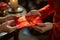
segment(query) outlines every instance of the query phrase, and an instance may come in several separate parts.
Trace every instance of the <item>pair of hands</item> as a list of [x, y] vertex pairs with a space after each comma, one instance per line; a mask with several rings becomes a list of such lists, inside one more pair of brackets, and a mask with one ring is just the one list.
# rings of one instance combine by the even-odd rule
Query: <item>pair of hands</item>
[[17, 29], [19, 28], [16, 26], [15, 20], [14, 22], [16, 15], [10, 14], [12, 15], [8, 15], [5, 17], [0, 17], [0, 31], [3, 32], [9, 32], [10, 33], [16, 30]]
[[[8, 15], [5, 17], [0, 17], [0, 21], [1, 25], [0, 30], [4, 32], [10, 32], [8, 33], [15, 31], [17, 28], [18, 30], [18, 28], [15, 23], [14, 21], [15, 17], [18, 17], [15, 15]], [[53, 25], [51, 24], [53, 23], [42, 23], [34, 27], [31, 27], [40, 32], [44, 32], [51, 29]], [[27, 14], [25, 15], [27, 16], [36, 15], [40, 15], [41, 17], [41, 13], [37, 10], [33, 10], [31, 11]]]
[[[38, 26], [31, 27], [34, 29], [40, 32], [41, 33], [43, 33], [51, 29], [52, 29], [53, 25], [53, 23], [47, 22], [46, 23], [42, 23], [37, 25]], [[32, 10], [26, 15], [29, 16], [34, 15], [38, 15], [42, 16], [40, 12], [37, 10]]]

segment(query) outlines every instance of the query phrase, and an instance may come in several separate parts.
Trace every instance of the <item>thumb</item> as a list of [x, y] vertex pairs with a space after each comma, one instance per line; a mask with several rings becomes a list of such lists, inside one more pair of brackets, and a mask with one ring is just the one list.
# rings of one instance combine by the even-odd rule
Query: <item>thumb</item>
[[9, 28], [9, 33], [10, 33], [16, 30], [17, 29], [14, 25], [14, 27], [7, 25], [8, 30]]
[[20, 17], [15, 14], [16, 15], [12, 14], [11, 14], [6, 16], [7, 20], [13, 20], [17, 17]]
[[45, 24], [44, 23], [40, 23], [39, 25], [38, 23], [38, 26], [43, 27], [45, 27]]
[[19, 27], [15, 26], [12, 26], [14, 27], [7, 25], [8, 28], [13, 29], [17, 29]]

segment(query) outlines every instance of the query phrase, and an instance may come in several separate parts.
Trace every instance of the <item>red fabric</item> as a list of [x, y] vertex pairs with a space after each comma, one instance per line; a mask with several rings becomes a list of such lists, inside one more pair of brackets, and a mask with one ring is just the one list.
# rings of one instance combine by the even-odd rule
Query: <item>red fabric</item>
[[[42, 18], [45, 18], [54, 12], [53, 24], [54, 23], [55, 23], [53, 28], [52, 29], [49, 33], [48, 40], [60, 40], [60, 0], [48, 0], [48, 4], [44, 7], [38, 10], [41, 12], [42, 16]], [[56, 12], [56, 13], [55, 14], [55, 12]]]
[[[20, 19], [22, 18], [16, 18], [16, 22], [18, 27], [20, 28], [31, 27], [39, 24], [42, 23], [42, 19], [41, 21], [40, 16], [25, 16], [25, 18]], [[26, 19], [26, 20], [25, 21], [25, 19]]]
[[38, 10], [41, 14], [42, 16], [42, 18], [46, 18], [47, 17], [51, 14], [53, 14], [54, 10], [51, 6], [52, 5], [48, 4], [46, 6]]
[[[55, 12], [54, 16], [53, 20], [54, 18], [53, 22], [55, 23], [54, 26], [50, 32], [48, 38], [48, 40], [60, 40], [60, 0], [48, 0], [48, 2], [50, 6], [45, 9], [42, 11], [41, 12], [42, 16], [43, 14], [42, 18], [46, 17], [51, 14], [49, 13], [53, 11], [51, 10], [55, 10], [56, 14]], [[48, 11], [48, 9], [49, 9], [49, 10]]]

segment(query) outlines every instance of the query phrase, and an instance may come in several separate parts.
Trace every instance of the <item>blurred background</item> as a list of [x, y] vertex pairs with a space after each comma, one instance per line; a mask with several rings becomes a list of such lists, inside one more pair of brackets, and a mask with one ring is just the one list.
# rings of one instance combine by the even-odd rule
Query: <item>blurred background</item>
[[[47, 36], [49, 32], [50, 31], [44, 32], [46, 33], [41, 33], [37, 31], [32, 28], [26, 28], [22, 29], [19, 33], [19, 40], [47, 40], [47, 37], [49, 36]], [[37, 10], [43, 7], [48, 4], [48, 0], [18, 0], [19, 5], [20, 5], [25, 8], [27, 12], [31, 11], [32, 10]], [[52, 13], [49, 17], [42, 19], [44, 23], [45, 22], [52, 22], [53, 16], [53, 15]], [[0, 4], [1, 2], [5, 2], [6, 4], [6, 0], [0, 0]], [[8, 40], [13, 40], [13, 37], [10, 39]], [[8, 2], [7, 4], [9, 5]], [[9, 3], [9, 0], [8, 1]]]

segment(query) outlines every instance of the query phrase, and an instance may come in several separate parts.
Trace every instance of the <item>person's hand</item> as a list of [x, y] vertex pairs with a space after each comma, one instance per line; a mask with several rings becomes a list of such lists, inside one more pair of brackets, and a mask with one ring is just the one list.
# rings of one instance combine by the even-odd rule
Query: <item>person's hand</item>
[[0, 24], [1, 24], [6, 21], [6, 17], [0, 17]]
[[43, 33], [53, 28], [53, 23], [47, 22], [46, 23], [42, 23], [38, 25], [33, 27], [34, 29], [42, 33]]
[[9, 20], [11, 21], [4, 22], [1, 26], [2, 32], [9, 32], [10, 33], [16, 30], [17, 29], [19, 28], [14, 24], [14, 20]]
[[0, 17], [0, 24], [1, 24], [9, 20], [15, 20], [15, 19], [17, 16], [18, 15], [10, 14], [4, 17]]
[[31, 10], [26, 16], [38, 15], [41, 16], [41, 13], [37, 10]]
[[16, 14], [10, 14], [6, 16], [7, 21], [10, 20], [15, 20], [16, 17], [21, 17], [16, 15]]

